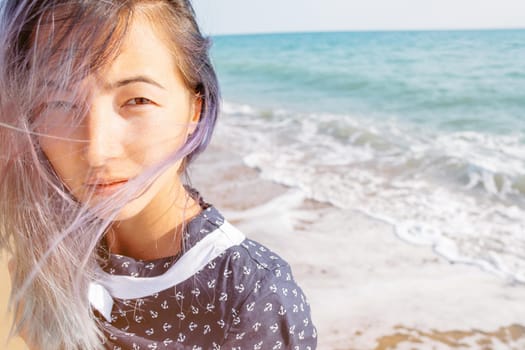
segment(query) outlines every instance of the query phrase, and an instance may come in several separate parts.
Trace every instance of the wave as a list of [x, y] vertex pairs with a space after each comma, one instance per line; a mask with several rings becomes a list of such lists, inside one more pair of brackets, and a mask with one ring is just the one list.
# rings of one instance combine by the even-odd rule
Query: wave
[[222, 130], [228, 134], [233, 146], [245, 155], [244, 160], [248, 166], [260, 169], [262, 176], [281, 183], [299, 188], [309, 197], [345, 209], [356, 209], [394, 225], [397, 235], [409, 243], [428, 245], [437, 253], [452, 261], [474, 264], [510, 280], [525, 284], [525, 239], [522, 234], [525, 230], [525, 137], [519, 133], [511, 135], [491, 135], [478, 132], [446, 132], [426, 129], [391, 119], [381, 121], [363, 116], [327, 114], [297, 113], [284, 110], [259, 110], [250, 106], [225, 103]]

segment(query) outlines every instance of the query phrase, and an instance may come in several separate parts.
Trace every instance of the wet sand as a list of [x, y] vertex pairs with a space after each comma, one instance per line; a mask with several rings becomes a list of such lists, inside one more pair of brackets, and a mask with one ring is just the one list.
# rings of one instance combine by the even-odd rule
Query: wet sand
[[353, 210], [341, 210], [330, 205], [309, 200], [297, 189], [289, 188], [261, 179], [257, 171], [244, 166], [241, 156], [230, 152], [220, 134], [219, 139], [199, 160], [192, 170], [193, 183], [208, 201], [215, 204], [223, 213], [250, 237], [268, 246], [286, 259], [292, 266], [295, 278], [303, 288], [311, 303], [313, 320], [319, 330], [319, 350], [450, 349], [525, 350], [525, 286], [506, 281], [474, 266], [451, 263], [424, 247], [411, 245], [397, 238], [391, 226]]

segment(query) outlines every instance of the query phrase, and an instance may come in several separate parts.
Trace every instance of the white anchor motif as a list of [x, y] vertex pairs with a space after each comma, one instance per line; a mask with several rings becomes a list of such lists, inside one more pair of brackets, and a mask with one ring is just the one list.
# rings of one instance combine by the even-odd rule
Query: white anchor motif
[[132, 277], [138, 277], [139, 275], [139, 273], [137, 272], [131, 272], [130, 275]]
[[245, 332], [241, 333], [236, 334], [236, 339], [238, 340], [242, 340], [245, 334]]
[[282, 348], [282, 343], [281, 341], [277, 341], [272, 349], [273, 350], [278, 350]]
[[150, 309], [150, 314], [152, 319], [156, 319], [158, 316], [158, 312], [151, 310]]
[[198, 326], [195, 322], [191, 322], [189, 326], [190, 331], [192, 331], [193, 332]]
[[242, 293], [245, 289], [244, 285], [241, 283], [240, 285], [236, 285], [235, 288], [239, 293]]
[[281, 305], [279, 310], [278, 313], [281, 317], [282, 316], [286, 314], [286, 310], [284, 306], [282, 305]]
[[275, 272], [276, 277], [280, 277], [281, 275], [282, 274], [280, 269], [276, 269]]
[[289, 295], [288, 294], [288, 289], [286, 288], [282, 288], [282, 294], [285, 296]]
[[192, 347], [192, 350], [203, 350], [202, 347], [195, 345]]
[[256, 333], [258, 331], [262, 324], [258, 322], [256, 322], [252, 327]]
[[211, 328], [210, 325], [205, 325], [204, 328], [203, 334], [205, 335], [211, 332]]
[[293, 289], [292, 292], [292, 293], [296, 298], [298, 295], [297, 289]]
[[183, 300], [184, 298], [184, 296], [182, 292], [180, 291], [178, 291], [175, 296], [177, 301]]
[[221, 294], [219, 298], [219, 301], [227, 301], [228, 297], [228, 296], [225, 292], [221, 292]]
[[291, 275], [292, 274], [288, 273], [286, 275], [286, 281], [291, 281], [292, 279]]
[[260, 280], [258, 280], [255, 282], [254, 291], [255, 292], [256, 292], [261, 288], [261, 284]]
[[217, 321], [217, 323], [221, 329], [225, 327], [225, 321], [221, 319], [222, 320]]
[[182, 312], [179, 313], [175, 315], [181, 320], [184, 320], [186, 317], [184, 313]]
[[220, 350], [220, 345], [215, 343], [215, 342], [212, 343], [213, 349], [214, 350]]
[[161, 308], [164, 309], [168, 309], [169, 307], [168, 303], [165, 299], [161, 305]]
[[121, 267], [126, 268], [128, 268], [130, 263], [127, 261], [123, 263], [122, 262]]
[[209, 268], [207, 269], [214, 269], [216, 266], [216, 262], [213, 261], [209, 263], [207, 267]]
[[263, 311], [266, 312], [271, 311], [273, 309], [273, 305], [269, 302], [267, 303], [266, 304]]
[[143, 319], [143, 317], [138, 315], [137, 314], [134, 318], [135, 322], [137, 323], [141, 323]]
[[232, 255], [232, 260], [236, 260], [240, 258], [240, 253], [237, 251], [235, 251]]
[[148, 348], [152, 350], [156, 350], [157, 348], [157, 343], [152, 343], [148, 345]]
[[172, 326], [172, 325], [168, 323], [164, 323], [163, 326], [163, 330], [166, 332], [173, 327]]
[[307, 327], [309, 323], [309, 319], [307, 318], [306, 317], [303, 321], [304, 326]]
[[280, 258], [276, 257], [278, 256], [272, 255], [269, 257], [271, 260], [276, 260]]
[[136, 343], [133, 343], [132, 347], [133, 345], [133, 350], [140, 350], [140, 345], [139, 347]]
[[109, 337], [111, 341], [112, 340], [117, 340], [118, 339], [115, 335], [111, 333]]
[[192, 305], [191, 308], [193, 314], [197, 314], [199, 313], [199, 309], [196, 307]]
[[274, 333], [277, 332], [278, 328], [279, 328], [277, 323], [274, 323], [274, 324], [270, 326], [270, 330]]
[[291, 310], [295, 313], [297, 313], [299, 311], [299, 307], [295, 304], [293, 304], [293, 310]]
[[152, 270], [155, 266], [155, 264], [153, 263], [147, 263], [149, 264], [145, 265], [145, 268], [149, 270]]
[[299, 332], [298, 336], [300, 340], [303, 340], [304, 338], [304, 330], [300, 332]]
[[234, 318], [232, 323], [235, 325], [238, 325], [241, 321], [240, 317], [236, 317]]
[[185, 341], [186, 337], [184, 334], [180, 333], [179, 334], [177, 339], [178, 340], [176, 341], [181, 343]]
[[248, 304], [247, 305], [246, 307], [247, 311], [252, 311], [254, 310], [255, 302], [252, 302]]
[[210, 281], [209, 280], [207, 284], [209, 288], [214, 288], [216, 284], [216, 280], [214, 279]]
[[260, 246], [259, 249], [260, 251], [265, 252], [268, 250], [262, 246]]
[[196, 296], [197, 298], [200, 294], [200, 289], [198, 288], [196, 288], [192, 290], [191, 293], [192, 294]]
[[169, 338], [166, 338], [163, 342], [164, 346], [168, 346], [168, 345], [173, 343], [173, 340]]
[[154, 333], [154, 329], [152, 328], [150, 328], [146, 330], [145, 333], [149, 336], [153, 335]]
[[289, 333], [292, 335], [296, 334], [295, 333], [295, 325], [292, 325], [289, 329]]
[[251, 273], [251, 269], [245, 266], [243, 268], [243, 274], [245, 275], [249, 275]]
[[213, 311], [215, 307], [216, 306], [210, 303], [208, 303], [206, 307], [207, 312], [213, 312]]
[[277, 291], [277, 286], [274, 284], [272, 284], [269, 288], [271, 292], [276, 293]]
[[226, 269], [223, 274], [225, 278], [228, 278], [233, 272], [232, 270], [228, 270]]
[[262, 349], [263, 341], [260, 341], [260, 342], [254, 345], [254, 350], [258, 350]]

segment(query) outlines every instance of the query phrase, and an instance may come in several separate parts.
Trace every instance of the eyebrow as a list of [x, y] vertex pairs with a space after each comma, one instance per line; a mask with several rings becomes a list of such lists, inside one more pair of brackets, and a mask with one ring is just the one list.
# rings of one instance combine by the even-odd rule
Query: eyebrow
[[140, 75], [136, 76], [135, 76], [119, 80], [115, 82], [111, 83], [104, 84], [105, 89], [110, 90], [114, 89], [131, 84], [136, 83], [145, 83], [156, 86], [157, 87], [165, 90], [166, 88], [156, 81], [146, 76]]

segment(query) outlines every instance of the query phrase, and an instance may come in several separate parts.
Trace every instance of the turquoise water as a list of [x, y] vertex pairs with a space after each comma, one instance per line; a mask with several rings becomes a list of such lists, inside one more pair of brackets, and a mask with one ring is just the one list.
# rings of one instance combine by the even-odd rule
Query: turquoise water
[[437, 253], [452, 261], [471, 263], [511, 280], [525, 283], [525, 126], [525, 30], [477, 31], [304, 33], [215, 37], [212, 55], [222, 87], [224, 102], [222, 124], [234, 138], [232, 145], [245, 155], [245, 163], [260, 170], [264, 177], [301, 189], [308, 197], [327, 202], [344, 209], [359, 210], [393, 224], [400, 238], [415, 244], [428, 245]]
[[505, 133], [515, 131], [525, 131], [525, 30], [520, 30], [496, 31], [405, 32], [359, 32], [232, 36], [214, 37], [213, 57], [221, 79], [225, 99], [270, 108], [286, 108], [304, 111], [362, 114], [376, 118], [395, 118], [444, 130], [480, 130], [492, 133]]

